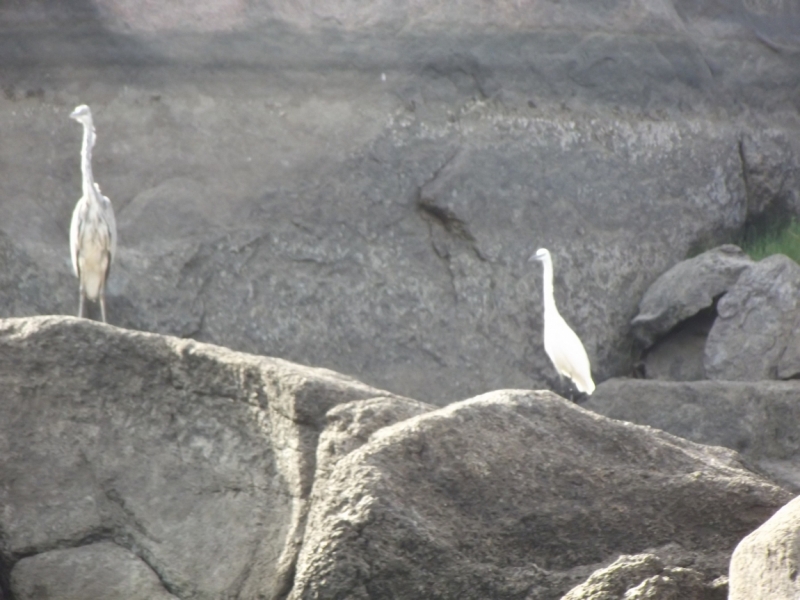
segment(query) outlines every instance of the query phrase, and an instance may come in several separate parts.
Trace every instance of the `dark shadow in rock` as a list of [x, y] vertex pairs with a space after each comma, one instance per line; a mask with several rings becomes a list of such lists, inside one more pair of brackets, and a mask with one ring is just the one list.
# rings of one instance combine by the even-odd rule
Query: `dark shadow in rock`
[[712, 306], [702, 310], [695, 315], [681, 322], [661, 338], [645, 352], [641, 360], [641, 371], [643, 378], [676, 381], [694, 381], [706, 379], [703, 361], [706, 339], [716, 317], [716, 303], [719, 298], [715, 298]]
[[0, 553], [0, 600], [4, 600], [7, 598], [11, 599], [10, 590], [10, 568], [7, 566], [5, 558]]

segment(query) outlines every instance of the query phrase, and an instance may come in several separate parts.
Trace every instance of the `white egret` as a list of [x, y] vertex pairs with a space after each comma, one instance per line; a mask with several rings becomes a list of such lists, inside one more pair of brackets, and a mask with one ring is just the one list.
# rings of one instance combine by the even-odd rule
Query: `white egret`
[[105, 286], [113, 259], [116, 252], [117, 234], [114, 212], [110, 200], [101, 194], [99, 186], [93, 180], [91, 161], [91, 154], [96, 138], [90, 108], [86, 105], [79, 105], [69, 116], [83, 125], [83, 138], [81, 154], [82, 188], [83, 195], [77, 203], [73, 212], [70, 230], [70, 249], [74, 273], [79, 278], [80, 294], [78, 317], [83, 317], [85, 300], [99, 301], [103, 323], [106, 322], [105, 293]]
[[585, 348], [577, 335], [558, 312], [555, 302], [553, 290], [553, 267], [551, 255], [547, 249], [542, 248], [529, 258], [543, 263], [544, 348], [560, 377], [567, 376], [572, 380], [579, 391], [590, 395], [595, 389], [595, 385], [592, 379], [590, 363]]

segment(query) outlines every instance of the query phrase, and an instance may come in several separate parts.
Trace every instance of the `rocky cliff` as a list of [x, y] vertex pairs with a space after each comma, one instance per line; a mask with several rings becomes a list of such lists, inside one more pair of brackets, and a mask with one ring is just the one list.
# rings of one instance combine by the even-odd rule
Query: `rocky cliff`
[[760, 0], [725, 3], [674, 0], [470, 2], [306, 2], [218, 0], [143, 5], [127, 0], [27, 1], [0, 5], [0, 317], [76, 313], [78, 285], [70, 272], [67, 246], [69, 215], [80, 193], [78, 158], [81, 130], [66, 116], [79, 102], [91, 105], [96, 120], [95, 176], [117, 210], [121, 244], [108, 287], [110, 322], [132, 329], [163, 333], [335, 369], [387, 390], [441, 404], [498, 388], [536, 388], [556, 379], [541, 347], [541, 272], [526, 260], [540, 246], [554, 252], [558, 306], [586, 344], [598, 381], [631, 370], [629, 322], [647, 285], [692, 248], [721, 238], [766, 214], [798, 208], [798, 96], [800, 15], [796, 3]]

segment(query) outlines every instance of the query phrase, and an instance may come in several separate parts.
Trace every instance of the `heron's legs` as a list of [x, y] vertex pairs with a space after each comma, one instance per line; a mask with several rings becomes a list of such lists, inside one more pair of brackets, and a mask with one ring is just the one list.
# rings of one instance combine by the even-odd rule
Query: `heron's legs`
[[101, 315], [103, 323], [107, 323], [106, 316], [106, 312], [104, 294], [104, 290], [101, 290], [101, 292], [99, 296], [99, 300], [101, 311]]
[[79, 294], [79, 305], [78, 316], [79, 318], [83, 318], [84, 312], [84, 302], [85, 296], [83, 288], [82, 289], [82, 285]]
[[[565, 377], [562, 372], [557, 370], [558, 376], [558, 394], [566, 397], [566, 394], [565, 390], [569, 390], [569, 383], [565, 384]], [[569, 378], [566, 379], [569, 381]]]

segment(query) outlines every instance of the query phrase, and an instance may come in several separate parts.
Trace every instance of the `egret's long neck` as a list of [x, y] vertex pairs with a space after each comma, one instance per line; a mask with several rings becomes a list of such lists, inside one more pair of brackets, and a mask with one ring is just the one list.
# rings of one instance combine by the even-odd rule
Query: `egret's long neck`
[[545, 311], [556, 310], [553, 287], [553, 266], [551, 257], [548, 255], [543, 258], [543, 299]]
[[94, 188], [92, 170], [92, 150], [95, 140], [95, 135], [92, 123], [83, 123], [84, 128], [81, 155], [82, 185], [82, 189], [84, 197], [89, 198], [93, 196]]

